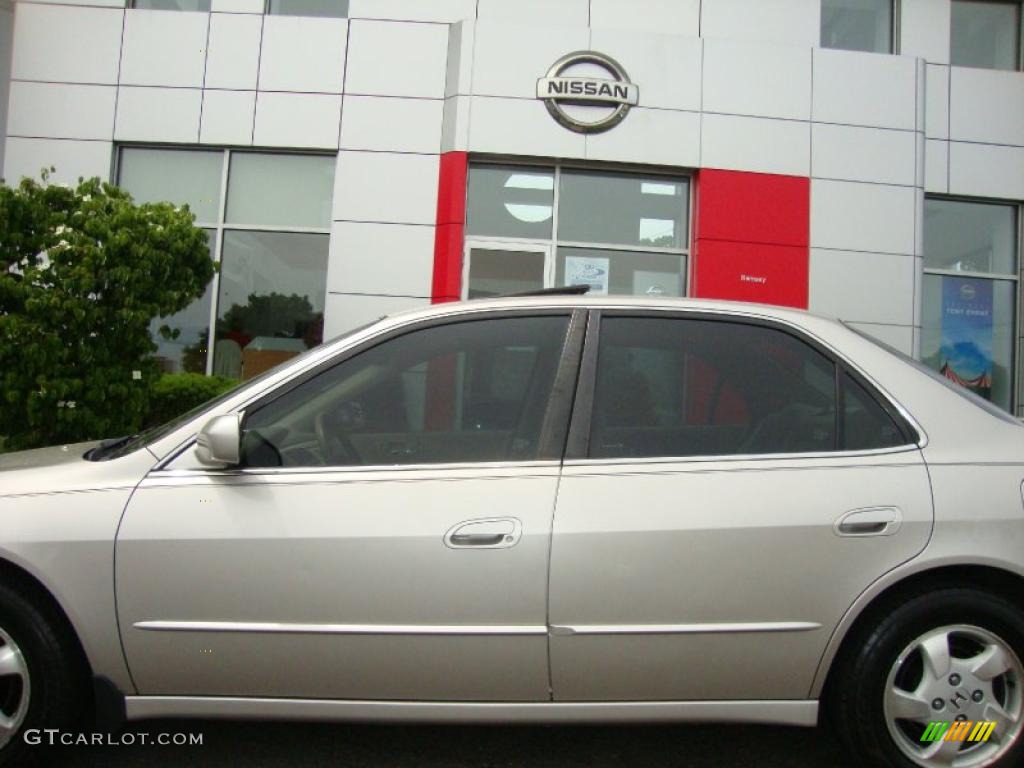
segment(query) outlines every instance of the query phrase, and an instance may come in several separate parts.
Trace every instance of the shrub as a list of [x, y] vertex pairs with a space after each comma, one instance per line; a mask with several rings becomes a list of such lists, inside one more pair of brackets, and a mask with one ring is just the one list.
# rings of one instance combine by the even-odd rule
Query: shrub
[[[48, 183], [45, 171], [41, 183], [25, 177], [16, 188], [0, 184], [0, 419], [0, 429], [10, 450], [136, 433], [148, 409], [149, 389], [159, 374], [150, 333], [151, 319], [181, 311], [202, 294], [214, 271], [204, 231], [194, 226], [194, 216], [186, 206], [179, 208], [167, 203], [135, 204], [128, 193], [97, 178], [80, 180], [76, 188]], [[166, 326], [161, 333], [175, 335]]]
[[236, 385], [238, 380], [217, 376], [207, 376], [196, 373], [162, 374], [150, 390], [150, 409], [144, 426], [148, 427], [164, 423], [204, 403]]

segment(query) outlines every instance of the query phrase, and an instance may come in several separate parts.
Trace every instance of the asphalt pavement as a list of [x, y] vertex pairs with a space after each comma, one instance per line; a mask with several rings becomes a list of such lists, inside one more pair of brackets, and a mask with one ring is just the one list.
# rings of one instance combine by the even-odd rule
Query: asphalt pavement
[[534, 727], [530, 726], [394, 726], [306, 723], [160, 720], [130, 723], [119, 736], [146, 733], [148, 742], [161, 734], [202, 734], [202, 746], [127, 745], [69, 746], [45, 758], [46, 768], [204, 767], [287, 768], [520, 768], [605, 768], [626, 766], [692, 768], [852, 768], [860, 763], [847, 759], [841, 746], [828, 730], [783, 727], [714, 725]]

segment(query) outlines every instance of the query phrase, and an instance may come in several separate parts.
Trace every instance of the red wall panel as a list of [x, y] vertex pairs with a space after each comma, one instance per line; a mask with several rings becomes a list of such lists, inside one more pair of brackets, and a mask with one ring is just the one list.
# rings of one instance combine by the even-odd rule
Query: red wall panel
[[806, 308], [808, 299], [810, 187], [808, 178], [710, 169], [702, 169], [698, 174], [695, 194], [694, 239], [691, 294], [698, 297], [738, 300]]
[[437, 303], [459, 300], [461, 293], [462, 261], [468, 162], [467, 152], [450, 152], [440, 155], [437, 209], [431, 301]]

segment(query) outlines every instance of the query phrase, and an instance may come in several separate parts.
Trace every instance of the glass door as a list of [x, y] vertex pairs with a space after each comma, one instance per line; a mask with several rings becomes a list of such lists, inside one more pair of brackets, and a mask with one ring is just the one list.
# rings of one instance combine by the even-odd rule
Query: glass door
[[543, 289], [553, 284], [553, 264], [550, 245], [543, 244], [467, 240], [464, 256], [463, 292], [462, 298], [466, 299], [494, 297]]

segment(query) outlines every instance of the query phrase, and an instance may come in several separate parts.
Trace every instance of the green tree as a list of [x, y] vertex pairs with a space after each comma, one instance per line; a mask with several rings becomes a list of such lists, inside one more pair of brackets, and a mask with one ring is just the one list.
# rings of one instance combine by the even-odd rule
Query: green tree
[[201, 295], [214, 272], [204, 232], [193, 225], [194, 216], [186, 206], [178, 208], [168, 203], [136, 205], [128, 193], [97, 178], [80, 180], [76, 187], [48, 183], [48, 173], [44, 170], [41, 183], [25, 177], [16, 188], [0, 183], [0, 379], [4, 393], [0, 401], [0, 435], [6, 436], [8, 450], [112, 436], [137, 431], [145, 416], [150, 386], [158, 374], [149, 327], [151, 319], [179, 311]]

